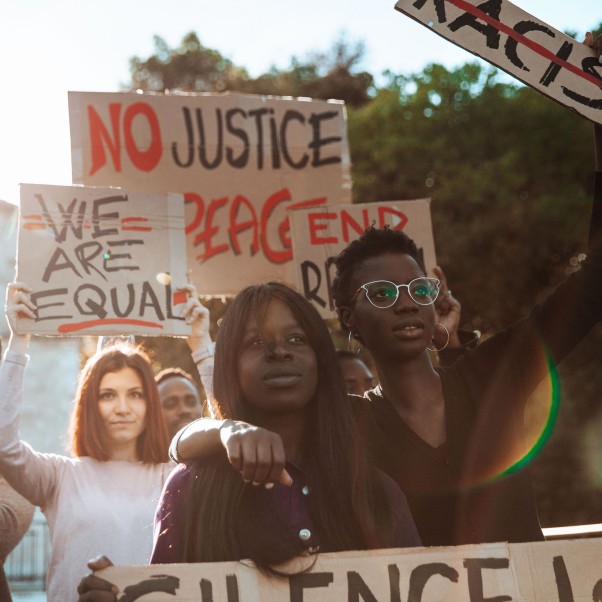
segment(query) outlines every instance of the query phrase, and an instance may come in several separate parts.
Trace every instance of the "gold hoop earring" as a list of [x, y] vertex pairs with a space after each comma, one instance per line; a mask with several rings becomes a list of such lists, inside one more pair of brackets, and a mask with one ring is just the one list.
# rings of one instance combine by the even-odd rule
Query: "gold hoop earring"
[[361, 351], [361, 346], [358, 342], [356, 349], [353, 348], [353, 340], [357, 337], [353, 334], [352, 330], [349, 330], [348, 339], [348, 348], [350, 352], [355, 354], [358, 357]]
[[449, 331], [448, 330], [443, 324], [439, 323], [435, 323], [435, 326], [439, 326], [445, 330], [447, 337], [447, 339], [444, 345], [439, 349], [432, 349], [427, 346], [427, 350], [435, 352], [439, 352], [446, 348], [449, 343], [450, 337]]

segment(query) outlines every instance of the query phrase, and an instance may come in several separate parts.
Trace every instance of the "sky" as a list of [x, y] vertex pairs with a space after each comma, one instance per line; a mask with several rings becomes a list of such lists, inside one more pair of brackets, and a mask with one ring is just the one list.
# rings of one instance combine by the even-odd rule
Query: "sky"
[[[67, 92], [72, 91], [118, 92], [129, 80], [129, 59], [135, 55], [145, 59], [154, 52], [153, 35], [160, 35], [170, 47], [177, 47], [187, 32], [195, 31], [204, 46], [215, 49], [255, 77], [272, 67], [288, 68], [292, 56], [303, 58], [313, 51], [327, 51], [343, 34], [349, 42], [363, 42], [366, 50], [363, 68], [377, 77], [386, 70], [406, 74], [419, 72], [430, 63], [437, 62], [451, 68], [476, 59], [473, 55], [445, 40], [394, 9], [394, 0], [253, 0], [83, 0], [0, 0], [0, 51], [2, 86], [0, 105], [0, 199], [18, 205], [19, 183], [72, 184]], [[575, 0], [570, 3], [553, 0], [517, 0], [514, 4], [559, 30], [576, 32], [579, 39], [602, 20], [599, 0]]]

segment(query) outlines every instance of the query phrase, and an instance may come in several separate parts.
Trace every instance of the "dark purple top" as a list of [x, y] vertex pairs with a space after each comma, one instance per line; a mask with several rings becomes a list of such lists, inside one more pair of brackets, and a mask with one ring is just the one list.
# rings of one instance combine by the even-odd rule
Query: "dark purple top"
[[[154, 531], [154, 544], [150, 564], [166, 564], [183, 562], [184, 533], [184, 509], [186, 496], [191, 483], [191, 477], [194, 472], [194, 463], [182, 463], [175, 468], [167, 480], [156, 511]], [[266, 508], [272, 500], [280, 520], [289, 527], [290, 531], [298, 536], [308, 550], [320, 547], [320, 551], [325, 552], [329, 551], [324, 545], [318, 528], [311, 519], [306, 497], [313, 493], [306, 483], [303, 470], [289, 462], [286, 467], [293, 480], [292, 487], [276, 484], [272, 489], [258, 488], [258, 493], [266, 497]], [[404, 495], [392, 479], [378, 471], [379, 476], [383, 481], [386, 493], [390, 500], [391, 507], [395, 509], [393, 531], [395, 535], [394, 547], [405, 547], [420, 546], [421, 542]]]

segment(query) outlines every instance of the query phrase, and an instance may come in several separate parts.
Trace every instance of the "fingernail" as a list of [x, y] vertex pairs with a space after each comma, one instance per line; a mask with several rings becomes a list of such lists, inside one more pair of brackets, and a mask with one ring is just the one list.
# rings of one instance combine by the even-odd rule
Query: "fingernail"
[[253, 484], [252, 482], [253, 486], [258, 486], [261, 484], [258, 482], [253, 482]]
[[266, 483], [265, 485], [265, 489], [269, 489], [268, 490], [273, 488], [274, 487], [274, 483]]

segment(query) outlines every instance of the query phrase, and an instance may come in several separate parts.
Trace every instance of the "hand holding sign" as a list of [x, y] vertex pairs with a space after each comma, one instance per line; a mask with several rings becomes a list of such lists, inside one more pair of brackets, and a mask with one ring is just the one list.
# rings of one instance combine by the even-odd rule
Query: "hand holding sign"
[[20, 353], [26, 353], [29, 343], [30, 335], [26, 334], [20, 334], [19, 323], [24, 320], [35, 320], [36, 316], [36, 307], [31, 298], [31, 289], [23, 283], [15, 281], [8, 285], [6, 295], [6, 303], [5, 310], [7, 319], [11, 332], [11, 336], [9, 350]]

